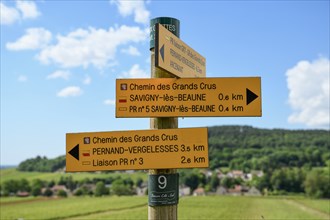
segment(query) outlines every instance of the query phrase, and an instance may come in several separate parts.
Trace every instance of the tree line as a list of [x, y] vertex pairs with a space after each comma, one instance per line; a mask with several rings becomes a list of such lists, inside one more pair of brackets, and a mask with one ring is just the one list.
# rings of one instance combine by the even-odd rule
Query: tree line
[[[305, 194], [310, 197], [317, 198], [330, 198], [330, 190], [329, 167], [324, 168], [313, 168], [311, 171], [304, 168], [283, 168], [274, 170], [272, 173], [264, 173], [262, 177], [253, 176], [252, 180], [247, 181], [240, 178], [235, 178], [227, 176], [219, 178], [219, 171], [214, 171], [210, 177], [199, 169], [179, 169], [180, 177], [179, 181], [181, 185], [190, 187], [191, 192], [199, 187], [203, 187], [206, 192], [216, 192], [219, 186], [224, 187], [228, 189], [233, 188], [237, 185], [248, 187], [254, 186], [264, 194], [271, 195], [286, 195], [289, 193], [296, 193]], [[146, 184], [142, 178], [138, 178], [135, 182], [130, 178], [113, 177], [97, 178], [87, 178], [80, 180], [74, 180], [72, 176], [63, 176], [57, 181], [52, 180], [48, 181], [37, 179], [30, 181], [25, 179], [4, 181], [0, 186], [0, 195], [3, 196], [17, 195], [18, 192], [27, 192], [33, 196], [55, 196], [67, 197], [68, 193], [75, 196], [93, 196], [116, 195], [120, 196], [125, 195], [135, 195], [137, 187], [146, 187]], [[55, 185], [65, 186], [66, 190], [58, 190], [55, 195], [52, 189]]]
[[[29, 181], [23, 178], [19, 180], [8, 180], [3, 182], [0, 186], [0, 196], [7, 196], [16, 195], [20, 192], [26, 192], [33, 196], [48, 196], [46, 197], [55, 196], [66, 197], [70, 194], [77, 196], [90, 196], [117, 195], [119, 196], [124, 195], [131, 195], [135, 194], [135, 188], [140, 187], [143, 183], [142, 178], [138, 178], [135, 182], [129, 177], [125, 178], [121, 178], [120, 176], [114, 177], [116, 178], [110, 176], [106, 178], [86, 178], [82, 180], [74, 180], [72, 176], [61, 176], [59, 180], [57, 181], [52, 180], [48, 181], [39, 179], [35, 179], [31, 181]], [[65, 190], [61, 189], [57, 191], [55, 195], [52, 189], [55, 185], [60, 186], [65, 186]]]
[[54, 159], [49, 159], [46, 157], [36, 156], [38, 157], [34, 158], [28, 159], [22, 162], [18, 165], [17, 170], [22, 171], [26, 171], [30, 172], [34, 171], [39, 172], [54, 172], [64, 168], [66, 165], [66, 157], [64, 156], [60, 156]]
[[225, 176], [220, 179], [215, 171], [211, 176], [207, 176], [197, 169], [187, 170], [180, 170], [180, 183], [190, 187], [193, 191], [199, 187], [203, 187], [208, 192], [216, 192], [219, 186], [231, 189], [238, 185], [245, 187], [256, 187], [263, 195], [277, 195], [300, 194], [304, 194], [313, 198], [330, 198], [330, 173], [329, 166], [325, 168], [314, 168], [310, 170], [306, 170], [305, 168], [283, 168], [274, 170], [274, 172], [270, 172], [264, 173], [262, 177], [253, 176], [252, 180], [247, 181], [240, 178], [236, 178]]

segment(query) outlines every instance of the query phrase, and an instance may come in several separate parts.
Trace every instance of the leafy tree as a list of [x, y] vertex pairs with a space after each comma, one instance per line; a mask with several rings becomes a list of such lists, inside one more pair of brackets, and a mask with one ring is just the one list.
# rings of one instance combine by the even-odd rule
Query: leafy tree
[[136, 181], [136, 185], [137, 187], [141, 187], [144, 181], [143, 180], [141, 177], [138, 177]]
[[89, 195], [91, 196], [95, 193], [91, 190], [90, 189], [90, 188], [85, 185], [80, 186], [78, 189], [77, 188], [74, 192], [74, 195], [78, 196]]
[[125, 180], [124, 178], [124, 184], [129, 186], [131, 189], [134, 185], [134, 181], [129, 177], [128, 176]]
[[216, 173], [213, 173], [210, 180], [210, 187], [212, 191], [216, 191], [216, 190], [220, 183], [220, 181]]
[[59, 185], [64, 185], [69, 189], [72, 191], [77, 188], [78, 182], [78, 181], [73, 180], [73, 177], [71, 176], [65, 176], [67, 177], [61, 176], [59, 181], [58, 184]]
[[78, 188], [74, 193], [75, 196], [80, 196], [84, 195], [84, 192], [82, 188]]
[[63, 176], [61, 176], [59, 182], [58, 180], [58, 185], [65, 185], [66, 183], [66, 178]]
[[42, 188], [38, 185], [34, 185], [36, 186], [32, 186], [31, 193], [32, 195], [36, 197], [41, 195], [42, 193]]
[[285, 190], [287, 186], [288, 183], [287, 182], [286, 174], [283, 169], [279, 169], [281, 170], [275, 170], [271, 178], [271, 180], [270, 182], [273, 187], [274, 190]]
[[111, 189], [112, 194], [120, 196], [123, 195], [132, 195], [133, 193], [133, 192], [129, 185], [125, 185], [124, 181], [122, 179], [118, 179], [114, 181], [113, 181]]
[[304, 182], [306, 178], [306, 174], [304, 170], [299, 168], [295, 168], [291, 170], [291, 175], [289, 176], [290, 186], [289, 191], [292, 192], [304, 192]]
[[14, 180], [10, 179], [12, 180], [8, 180], [3, 183], [2, 190], [4, 195], [16, 194], [19, 191], [23, 191], [30, 192], [31, 190], [30, 184], [29, 183], [26, 179]]
[[299, 193], [300, 192], [304, 192], [303, 183], [305, 179], [305, 174], [303, 170], [298, 168], [281, 168], [283, 169], [275, 170], [273, 173], [271, 177], [270, 183], [271, 183], [273, 189], [276, 190], [290, 192], [295, 192]]
[[239, 185], [244, 181], [240, 178], [234, 178], [228, 177], [224, 177], [221, 181], [221, 185], [227, 188], [234, 188], [235, 185]]
[[271, 175], [270, 174], [266, 172], [262, 177], [257, 177], [256, 175], [253, 179], [254, 186], [261, 191], [264, 191], [266, 189], [272, 189], [271, 182], [270, 184], [271, 179]]
[[25, 179], [21, 179], [18, 183], [18, 187], [19, 191], [23, 191], [30, 192], [31, 188], [29, 182]]
[[97, 182], [94, 195], [98, 197], [109, 194], [109, 191], [107, 187], [106, 189], [104, 182], [101, 181]]
[[330, 198], [330, 186], [329, 181], [330, 183], [329, 174], [329, 168], [325, 171], [324, 171], [317, 169], [313, 169], [312, 171], [307, 174], [306, 179], [304, 183], [305, 187], [305, 190], [308, 196], [309, 196], [317, 198]]
[[45, 193], [44, 191], [44, 196], [51, 197], [53, 195], [53, 191], [49, 188], [46, 188]]
[[203, 181], [204, 177], [203, 179], [202, 175], [195, 171], [191, 172], [187, 174], [182, 178], [184, 178], [183, 182], [186, 186], [190, 187], [192, 191], [198, 188], [201, 184], [205, 183], [205, 181]]
[[66, 191], [65, 191], [61, 189], [61, 190], [58, 191], [57, 195], [60, 197], [66, 198], [68, 196]]
[[79, 187], [80, 186], [81, 186], [85, 184], [89, 184], [92, 183], [92, 180], [88, 179], [90, 178], [85, 178], [81, 180], [78, 182]]
[[50, 187], [50, 188], [54, 186], [55, 185], [55, 181], [53, 180], [52, 180], [48, 183], [48, 187]]

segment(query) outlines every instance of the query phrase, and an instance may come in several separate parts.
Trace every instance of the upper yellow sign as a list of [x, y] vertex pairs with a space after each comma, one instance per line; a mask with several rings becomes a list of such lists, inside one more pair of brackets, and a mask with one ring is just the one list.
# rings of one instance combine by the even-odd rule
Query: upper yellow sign
[[172, 129], [152, 130], [130, 131], [79, 133], [70, 133], [66, 134], [66, 172], [90, 171], [113, 170], [161, 169], [208, 167], [209, 162], [208, 157], [208, 143], [207, 128], [186, 128], [184, 129]]
[[116, 117], [205, 117], [228, 116], [261, 116], [261, 81], [260, 77], [241, 77], [239, 78], [183, 78], [179, 79], [169, 78], [141, 79], [116, 79]]
[[173, 34], [164, 27], [162, 25], [156, 24], [156, 29], [155, 52], [155, 66], [163, 69], [167, 71], [180, 78], [195, 77], [206, 77], [206, 59], [194, 50]]

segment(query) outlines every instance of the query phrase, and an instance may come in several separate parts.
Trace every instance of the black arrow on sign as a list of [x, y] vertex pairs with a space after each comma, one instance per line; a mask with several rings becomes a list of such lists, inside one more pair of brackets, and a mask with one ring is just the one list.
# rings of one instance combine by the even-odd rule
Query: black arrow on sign
[[69, 151], [69, 154], [75, 158], [79, 161], [79, 144], [76, 145], [76, 146]]
[[247, 99], [246, 101], [246, 105], [248, 105], [257, 98], [258, 98], [258, 95], [257, 95], [248, 89], [246, 87], [246, 95]]
[[163, 61], [164, 63], [164, 44], [160, 49], [160, 53]]

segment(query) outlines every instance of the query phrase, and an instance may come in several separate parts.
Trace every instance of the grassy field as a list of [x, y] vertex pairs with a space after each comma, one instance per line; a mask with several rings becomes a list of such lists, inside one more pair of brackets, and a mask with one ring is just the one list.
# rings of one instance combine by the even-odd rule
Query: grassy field
[[[257, 219], [280, 220], [286, 219], [291, 220], [295, 220], [302, 219], [307, 220], [330, 219], [329, 210], [326, 206], [329, 205], [330, 200], [315, 200], [278, 197], [233, 197], [208, 196], [204, 197], [185, 197], [181, 198], [178, 206], [178, 219], [197, 220], [228, 219], [248, 219], [253, 220]], [[147, 203], [147, 197], [111, 197], [98, 198], [92, 197], [73, 197], [65, 199], [49, 199], [41, 198], [33, 199], [29, 198], [25, 200], [21, 199], [14, 200], [9, 198], [1, 199], [1, 210], [0, 215], [1, 219], [104, 219], [147, 219], [148, 208]]]
[[14, 203], [5, 201], [1, 201], [1, 219], [60, 219], [77, 217], [84, 216], [107, 212], [117, 212], [123, 210], [128, 210], [133, 209], [139, 207], [145, 207], [147, 203], [146, 198], [136, 197], [104, 197], [100, 198], [90, 197], [86, 197], [80, 198], [76, 197], [72, 197], [67, 199], [50, 199], [32, 200], [25, 202], [21, 200]]
[[330, 214], [330, 200], [322, 199], [323, 200], [309, 199], [295, 199], [294, 201], [299, 203], [304, 206], [310, 207], [312, 208], [328, 214], [329, 216]]
[[114, 177], [121, 176], [121, 178], [125, 179], [126, 177], [130, 177], [133, 181], [137, 181], [135, 180], [140, 177], [144, 180], [147, 180], [147, 173], [142, 172], [135, 172], [131, 174], [129, 173], [120, 172], [106, 173], [89, 172], [73, 173], [66, 173], [58, 172], [50, 173], [52, 172], [47, 173], [43, 172], [22, 172], [18, 171], [14, 168], [9, 168], [11, 169], [6, 169], [0, 170], [0, 184], [8, 180], [19, 180], [24, 178], [28, 180], [29, 182], [35, 179], [38, 179], [48, 181], [53, 180], [57, 182], [61, 177], [72, 176], [74, 180], [78, 181], [87, 178], [91, 179], [96, 178], [101, 178]]
[[[303, 197], [245, 197], [215, 196], [208, 196], [204, 197], [182, 197], [178, 206], [178, 219], [188, 220], [229, 220], [233, 219], [238, 220], [242, 219], [249, 220], [265, 219], [268, 220], [315, 220], [330, 219], [330, 200], [319, 200], [307, 199]], [[0, 197], [0, 220], [19, 219], [109, 219], [147, 219], [148, 214], [147, 197], [121, 197], [109, 196], [100, 198], [92, 197], [49, 198], [39, 197], [20, 198], [12, 197], [6, 198]], [[33, 179], [50, 180], [58, 181], [63, 176], [72, 176], [74, 180], [81, 180], [87, 178], [103, 178], [121, 176], [122, 178], [131, 177], [135, 182], [137, 178], [147, 179], [147, 174], [143, 172], [139, 172], [131, 174], [125, 173], [54, 173], [28, 172], [18, 172], [13, 168], [11, 169], [0, 170], [0, 184], [8, 180], [13, 179], [18, 180], [24, 178], [31, 182]]]

